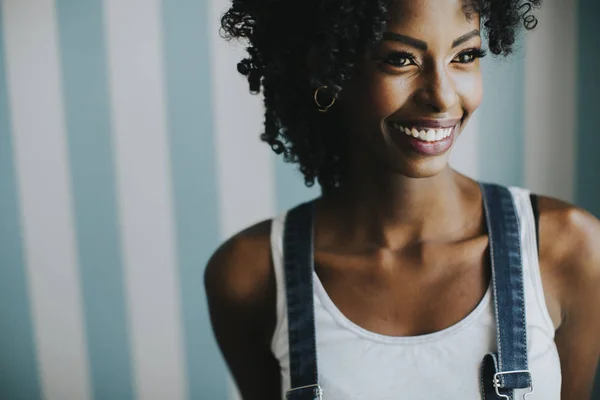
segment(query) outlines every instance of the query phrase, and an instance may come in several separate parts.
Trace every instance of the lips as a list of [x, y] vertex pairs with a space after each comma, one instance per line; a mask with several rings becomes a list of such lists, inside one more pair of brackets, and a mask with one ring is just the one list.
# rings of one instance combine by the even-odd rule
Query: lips
[[426, 129], [441, 129], [452, 128], [456, 126], [461, 120], [461, 118], [455, 118], [453, 119], [447, 119], [443, 120], [435, 119], [416, 119], [396, 120], [387, 122], [390, 124], [396, 124], [413, 129], [411, 128], [416, 128], [417, 130]]
[[428, 142], [433, 142], [442, 140], [448, 137], [451, 133], [453, 128], [436, 129], [430, 128], [411, 128], [401, 125], [397, 123], [392, 123], [392, 126], [399, 131], [404, 133], [409, 136], [413, 136], [414, 138]]
[[395, 133], [393, 137], [396, 142], [403, 147], [407, 147], [411, 150], [424, 155], [433, 156], [442, 154], [451, 148], [454, 141], [456, 128], [461, 119], [453, 119], [451, 120], [408, 120], [388, 122], [391, 133]]

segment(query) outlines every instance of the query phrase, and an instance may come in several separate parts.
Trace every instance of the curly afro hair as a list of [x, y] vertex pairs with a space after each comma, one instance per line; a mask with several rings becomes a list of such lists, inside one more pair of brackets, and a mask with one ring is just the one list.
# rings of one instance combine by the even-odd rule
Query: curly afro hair
[[[343, 174], [344, 154], [336, 128], [316, 108], [312, 97], [316, 88], [326, 85], [331, 96], [339, 94], [365, 50], [380, 40], [386, 28], [391, 0], [307, 0], [295, 1], [273, 0], [233, 0], [231, 7], [221, 19], [222, 35], [227, 39], [243, 39], [248, 43], [247, 51], [250, 56], [238, 63], [238, 71], [247, 77], [251, 93], [263, 92], [265, 109], [264, 131], [260, 138], [269, 144], [274, 152], [283, 155], [285, 161], [298, 164], [308, 187], [318, 181], [324, 193], [339, 185]], [[465, 11], [478, 13], [488, 41], [489, 50], [496, 55], [508, 55], [512, 52], [517, 32], [522, 27], [528, 30], [535, 28], [537, 20], [531, 13], [533, 8], [539, 6], [542, 0], [465, 0]]]

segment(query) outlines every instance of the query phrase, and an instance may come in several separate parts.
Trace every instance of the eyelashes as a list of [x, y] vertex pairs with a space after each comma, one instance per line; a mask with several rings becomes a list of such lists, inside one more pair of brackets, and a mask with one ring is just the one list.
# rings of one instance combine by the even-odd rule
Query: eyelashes
[[[402, 51], [400, 52], [393, 52], [384, 57], [380, 57], [379, 61], [389, 65], [395, 68], [401, 68], [413, 65], [417, 65], [416, 58], [414, 54], [407, 51]], [[487, 55], [487, 51], [481, 48], [477, 47], [475, 48], [467, 49], [458, 54], [451, 62], [462, 64], [470, 64], [481, 58], [485, 57]]]
[[458, 54], [453, 61], [458, 59], [457, 63], [458, 62], [462, 64], [467, 64], [472, 63], [478, 59], [485, 57], [487, 55], [487, 51], [481, 48], [471, 48], [473, 49], [468, 49]]
[[416, 56], [412, 53], [403, 51], [401, 52], [393, 52], [384, 57], [381, 58], [380, 61], [390, 65], [393, 67], [400, 68], [405, 67], [411, 65], [416, 65]]

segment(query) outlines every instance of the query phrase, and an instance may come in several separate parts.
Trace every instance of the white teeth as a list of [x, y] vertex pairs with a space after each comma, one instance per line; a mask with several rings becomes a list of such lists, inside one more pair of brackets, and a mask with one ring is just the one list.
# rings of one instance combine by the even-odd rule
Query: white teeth
[[421, 140], [429, 142], [439, 141], [449, 137], [451, 133], [453, 128], [441, 129], [433, 129], [417, 130], [416, 128], [412, 128], [404, 127], [394, 122], [392, 126], [407, 135], [412, 136]]

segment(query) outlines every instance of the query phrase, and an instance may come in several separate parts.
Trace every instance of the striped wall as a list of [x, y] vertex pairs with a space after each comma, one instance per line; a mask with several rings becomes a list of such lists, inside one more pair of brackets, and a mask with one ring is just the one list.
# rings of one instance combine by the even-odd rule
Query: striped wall
[[[577, 121], [576, 158], [577, 177], [576, 182], [576, 200], [578, 204], [594, 213], [598, 217], [600, 217], [600, 159], [597, 152], [600, 148], [600, 136], [596, 124], [596, 120], [593, 116], [600, 107], [600, 78], [598, 73], [600, 69], [600, 55], [598, 41], [600, 37], [600, 3], [596, 0], [578, 0], [576, 31], [577, 37], [575, 48], [576, 52], [577, 77], [575, 81], [576, 87]], [[600, 365], [596, 375], [596, 383], [593, 395], [594, 400], [600, 399]]]
[[[600, 56], [598, 40], [600, 39], [600, 2], [593, 0], [579, 0], [578, 7], [579, 22], [577, 26], [577, 42], [575, 46], [577, 53], [577, 78], [576, 82], [578, 111], [577, 164], [578, 175], [576, 191], [576, 196], [578, 203], [600, 216], [600, 164], [598, 154], [600, 147], [600, 136], [597, 126], [597, 120], [593, 117], [600, 106], [600, 80], [599, 76], [600, 66]], [[600, 399], [600, 386], [597, 391]], [[600, 382], [600, 370], [597, 378]]]
[[[305, 189], [296, 168], [281, 163], [258, 138], [262, 117], [260, 97], [247, 95], [247, 83], [236, 71], [236, 63], [243, 55], [243, 48], [223, 41], [218, 34], [219, 17], [228, 5], [227, 0], [0, 0], [0, 400], [134, 400], [230, 399], [236, 396], [210, 330], [202, 280], [204, 264], [220, 242], [240, 229], [319, 194], [317, 188]], [[600, 216], [600, 139], [593, 116], [600, 107], [599, 4], [596, 0], [546, 0], [537, 31], [519, 40], [516, 55], [508, 60], [484, 60], [485, 98], [452, 156], [452, 165], [475, 178], [522, 186], [580, 204]]]

